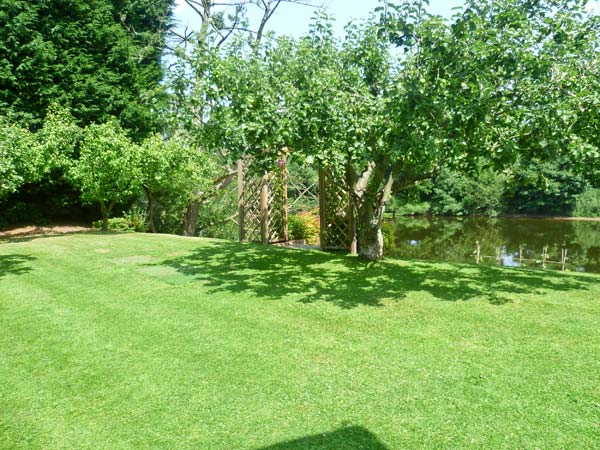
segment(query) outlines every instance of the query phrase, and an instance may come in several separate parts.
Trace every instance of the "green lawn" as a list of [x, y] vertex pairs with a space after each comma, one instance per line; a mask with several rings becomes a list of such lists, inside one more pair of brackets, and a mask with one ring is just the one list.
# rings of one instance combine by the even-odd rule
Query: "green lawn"
[[0, 242], [0, 448], [89, 449], [329, 449], [476, 448], [571, 449], [600, 447], [600, 276], [396, 260], [368, 265], [348, 256], [245, 245], [222, 241], [139, 234], [81, 234]]

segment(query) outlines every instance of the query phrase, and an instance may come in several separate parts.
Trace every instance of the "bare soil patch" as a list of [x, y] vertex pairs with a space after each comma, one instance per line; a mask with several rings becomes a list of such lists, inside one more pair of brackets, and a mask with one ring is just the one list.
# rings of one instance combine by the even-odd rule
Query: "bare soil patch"
[[31, 225], [27, 226], [22, 226], [3, 231], [0, 231], [0, 238], [22, 237], [27, 236], [62, 234], [84, 232], [93, 230], [91, 227], [82, 225], [56, 225], [40, 226]]

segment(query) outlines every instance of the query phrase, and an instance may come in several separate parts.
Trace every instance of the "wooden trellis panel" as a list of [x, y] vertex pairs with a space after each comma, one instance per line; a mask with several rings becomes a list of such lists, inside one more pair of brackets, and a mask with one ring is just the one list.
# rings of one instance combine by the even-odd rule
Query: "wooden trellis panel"
[[[259, 242], [264, 244], [288, 241], [288, 200], [287, 196], [288, 180], [287, 167], [283, 159], [280, 165], [272, 171], [261, 176], [252, 175], [246, 168], [244, 163], [240, 161], [238, 165], [239, 241]], [[319, 169], [318, 191], [320, 216], [320, 241], [322, 249], [350, 250], [352, 254], [356, 252], [356, 229], [351, 200], [344, 175], [330, 170]], [[314, 195], [314, 186], [299, 191], [302, 196]]]
[[309, 182], [307, 183], [290, 171], [287, 175], [289, 197], [288, 202], [290, 211], [294, 211], [301, 210], [307, 206], [314, 205], [315, 210], [319, 201], [319, 182]]
[[326, 250], [331, 249], [339, 249], [350, 250], [355, 254], [356, 248], [356, 232], [351, 201], [344, 175], [336, 173], [322, 168], [319, 172], [320, 228], [320, 236], [321, 248]]
[[262, 176], [251, 175], [246, 169], [244, 163], [240, 161], [238, 165], [238, 183], [239, 221], [239, 241], [258, 242], [265, 244], [286, 241], [288, 236], [287, 191], [286, 175], [287, 169], [285, 164]]
[[287, 240], [287, 200], [284, 194], [287, 190], [286, 173], [286, 168], [284, 166], [271, 172], [267, 176], [267, 187], [266, 191], [267, 199], [268, 221], [267, 233], [269, 242], [281, 242]]

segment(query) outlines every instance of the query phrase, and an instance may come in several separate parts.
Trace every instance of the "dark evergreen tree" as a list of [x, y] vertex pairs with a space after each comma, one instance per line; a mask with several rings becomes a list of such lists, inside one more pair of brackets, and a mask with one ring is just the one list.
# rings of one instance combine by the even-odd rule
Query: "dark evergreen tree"
[[0, 114], [9, 115], [36, 128], [40, 126], [49, 104], [56, 103], [70, 108], [75, 118], [83, 125], [93, 122], [104, 122], [111, 116], [118, 117], [123, 127], [130, 130], [134, 138], [139, 138], [156, 129], [158, 125], [155, 113], [155, 103], [160, 91], [159, 84], [163, 75], [160, 60], [167, 31], [171, 23], [172, 0], [0, 0]]

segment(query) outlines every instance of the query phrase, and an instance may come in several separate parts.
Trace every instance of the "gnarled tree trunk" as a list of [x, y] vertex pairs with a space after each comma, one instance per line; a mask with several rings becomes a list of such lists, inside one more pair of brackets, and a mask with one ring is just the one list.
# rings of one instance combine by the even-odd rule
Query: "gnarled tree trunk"
[[369, 163], [367, 167], [359, 176], [352, 167], [347, 166], [349, 187], [357, 221], [358, 254], [361, 259], [370, 260], [378, 260], [383, 258], [384, 244], [382, 230], [382, 225], [385, 207], [390, 198], [393, 179], [393, 174], [389, 167], [389, 162], [385, 159], [380, 161]]
[[384, 244], [382, 230], [383, 208], [371, 208], [364, 204], [363, 207], [358, 209], [357, 213], [358, 225], [357, 223], [358, 239], [358, 253], [360, 258], [368, 260], [378, 260], [383, 258]]

